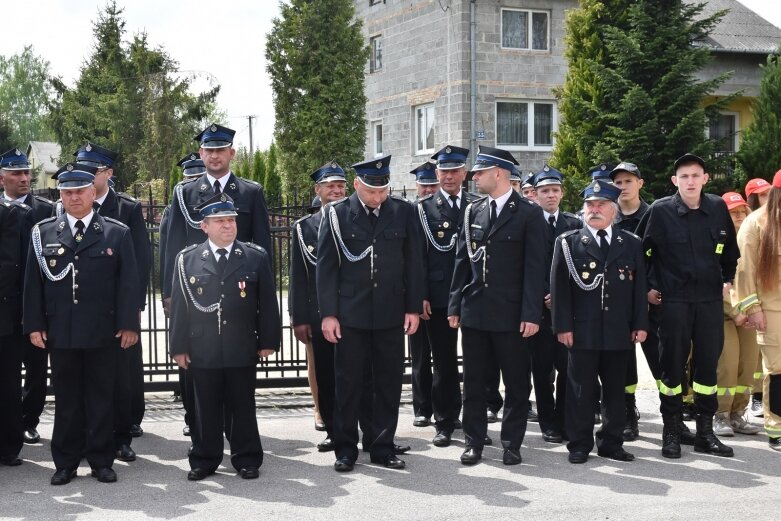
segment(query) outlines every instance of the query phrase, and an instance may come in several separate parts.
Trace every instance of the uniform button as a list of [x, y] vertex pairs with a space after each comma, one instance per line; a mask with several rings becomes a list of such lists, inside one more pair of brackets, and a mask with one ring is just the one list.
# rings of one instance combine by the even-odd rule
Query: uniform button
[[487, 244], [489, 244], [490, 246], [491, 242], [490, 239], [489, 241], [488, 239]]
[[373, 241], [373, 244], [376, 244], [377, 240], [376, 242], [376, 239], [373, 239], [372, 243]]
[[223, 325], [227, 324], [227, 320], [223, 320]]
[[605, 311], [609, 311], [609, 309], [606, 305], [604, 308]]
[[486, 269], [485, 272], [488, 273], [491, 271], [488, 269]]
[[77, 255], [75, 255], [74, 258], [74, 260], [79, 260], [79, 256]]
[[488, 287], [488, 283], [486, 283], [485, 282], [484, 287]]
[[486, 259], [490, 259], [490, 255], [486, 255]]
[[605, 298], [609, 298], [609, 294], [605, 294]]
[[379, 286], [378, 285], [376, 282], [373, 284], [373, 288], [374, 286], [375, 288]]
[[604, 284], [607, 285], [609, 285], [609, 281], [605, 280]]
[[224, 281], [221, 281], [221, 285], [225, 286], [224, 285]]
[[221, 298], [225, 298], [225, 295], [223, 294], [221, 294]]
[[377, 259], [378, 257], [378, 255], [377, 254], [373, 254], [373, 258]]

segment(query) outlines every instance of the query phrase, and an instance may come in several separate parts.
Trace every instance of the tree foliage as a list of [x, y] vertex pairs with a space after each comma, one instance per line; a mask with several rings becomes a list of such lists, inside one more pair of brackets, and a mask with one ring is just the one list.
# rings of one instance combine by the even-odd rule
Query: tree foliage
[[760, 86], [760, 93], [753, 106], [753, 120], [743, 132], [740, 149], [737, 154], [738, 161], [740, 166], [748, 178], [762, 178], [770, 180], [776, 171], [781, 168], [781, 63], [779, 59], [779, 54], [769, 55], [763, 69], [763, 76]]
[[[561, 119], [551, 164], [574, 176], [581, 188], [586, 181], [583, 175], [593, 165], [627, 160], [637, 164], [646, 180], [646, 188], [655, 198], [673, 191], [669, 178], [673, 161], [686, 152], [693, 152], [707, 158], [714, 152], [714, 144], [703, 133], [710, 119], [735, 98], [727, 96], [706, 107], [706, 100], [729, 75], [724, 75], [708, 80], [698, 80], [696, 75], [711, 59], [710, 51], [700, 44], [726, 13], [720, 12], [708, 17], [702, 17], [703, 4], [694, 5], [675, 0], [581, 0], [580, 8], [569, 12], [566, 22], [567, 34], [565, 52], [569, 65], [564, 85], [557, 90]], [[570, 197], [580, 190], [570, 189]]]
[[[281, 15], [273, 21], [273, 27], [268, 36], [266, 47], [267, 69], [271, 77], [276, 119], [275, 143], [278, 148], [280, 169], [283, 175], [284, 190], [288, 194], [307, 191], [310, 184], [308, 174], [333, 158], [343, 164], [350, 164], [362, 159], [365, 140], [365, 116], [364, 71], [369, 55], [369, 50], [361, 31], [361, 21], [355, 17], [355, 9], [352, 0], [290, 0], [280, 5]], [[271, 192], [274, 188], [266, 185], [266, 190]]]
[[8, 57], [0, 56], [0, 111], [6, 118], [11, 131], [11, 140], [17, 148], [24, 149], [30, 141], [50, 141], [53, 136], [46, 123], [47, 108], [50, 100], [53, 96], [53, 90], [49, 81], [49, 62], [35, 54], [32, 46], [26, 46], [22, 53]]
[[136, 179], [144, 181], [167, 178], [180, 157], [180, 150], [192, 148], [193, 138], [205, 124], [214, 111], [218, 86], [196, 96], [188, 91], [190, 81], [177, 76], [178, 63], [161, 48], [150, 48], [145, 32], [135, 35], [129, 43], [124, 41], [126, 31], [121, 9], [112, 0], [99, 15], [93, 25], [94, 43], [91, 55], [85, 60], [75, 86], [69, 89], [59, 77], [52, 80], [57, 96], [52, 104], [50, 120], [53, 131], [66, 157], [89, 139], [118, 152], [120, 156], [114, 170], [121, 186], [127, 187]]

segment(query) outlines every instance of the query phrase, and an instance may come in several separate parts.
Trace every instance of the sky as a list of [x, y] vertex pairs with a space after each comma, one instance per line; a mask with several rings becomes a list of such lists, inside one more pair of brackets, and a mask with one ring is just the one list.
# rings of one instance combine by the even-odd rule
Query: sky
[[[118, 6], [123, 7], [128, 39], [134, 34], [145, 31], [152, 46], [161, 46], [178, 62], [181, 71], [196, 71], [204, 86], [211, 80], [222, 85], [217, 104], [228, 116], [228, 126], [237, 130], [236, 141], [238, 146], [249, 146], [249, 125], [246, 115], [256, 116], [253, 125], [253, 140], [255, 148], [266, 149], [273, 138], [274, 118], [272, 96], [269, 78], [266, 72], [265, 41], [273, 19], [279, 13], [278, 0], [230, 0], [226, 2], [213, 2], [174, 0], [136, 0], [124, 2], [118, 0]], [[71, 86], [78, 79], [80, 67], [91, 52], [93, 43], [92, 22], [107, 3], [102, 0], [26, 0], [23, 5], [26, 16], [22, 23], [4, 23], [0, 43], [0, 55], [10, 55], [21, 52], [25, 45], [33, 45], [35, 53], [50, 62], [50, 72], [61, 77]], [[774, 0], [739, 0], [776, 26], [781, 27], [781, 2]]]

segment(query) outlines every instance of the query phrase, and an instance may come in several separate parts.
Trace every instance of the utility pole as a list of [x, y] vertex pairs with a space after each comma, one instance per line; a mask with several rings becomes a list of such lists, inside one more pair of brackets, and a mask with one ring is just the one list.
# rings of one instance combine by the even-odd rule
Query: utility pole
[[257, 116], [253, 115], [249, 115], [247, 116], [249, 127], [249, 152], [250, 160], [251, 162], [254, 153], [253, 148], [253, 124], [252, 126], [253, 119]]

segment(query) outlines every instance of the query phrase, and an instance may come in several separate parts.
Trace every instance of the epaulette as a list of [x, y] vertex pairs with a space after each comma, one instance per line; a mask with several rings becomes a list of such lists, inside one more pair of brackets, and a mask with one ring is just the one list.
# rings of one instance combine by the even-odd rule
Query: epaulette
[[105, 220], [114, 224], [119, 225], [124, 228], [129, 229], [129, 227], [125, 224], [113, 218], [105, 216], [102, 216], [104, 220]]
[[191, 177], [185, 178], [177, 183], [178, 184], [174, 186], [184, 185], [188, 184], [200, 179], [200, 176], [196, 177]]
[[50, 222], [53, 222], [57, 220], [59, 218], [56, 216], [52, 216], [42, 220], [37, 223], [38, 225]]
[[433, 198], [434, 194], [429, 194], [425, 196], [421, 198], [420, 198], [415, 202], [420, 203], [422, 202], [430, 199]]
[[345, 203], [345, 202], [349, 200], [349, 197], [345, 197], [337, 201], [330, 202], [327, 206], [329, 205], [334, 206]]
[[626, 234], [638, 240], [642, 240], [639, 236], [632, 232], [627, 230], [621, 230], [621, 232]]
[[299, 224], [312, 217], [313, 214], [309, 214], [300, 218], [293, 223], [295, 227], [295, 225]]
[[200, 245], [198, 244], [194, 244], [187, 246], [180, 251], [179, 254], [182, 254], [197, 248]]
[[390, 194], [390, 198], [396, 200], [412, 205], [413, 203], [406, 199], [400, 196], [392, 194], [391, 196]]
[[54, 202], [42, 196], [36, 195], [32, 196], [38, 201], [42, 203], [54, 206]]
[[244, 242], [243, 244], [247, 245], [246, 246], [256, 250], [265, 253], [263, 254], [267, 254], [266, 250], [262, 247], [252, 242]]
[[259, 182], [234, 175], [235, 179], [241, 181], [245, 182], [248, 184], [263, 188], [262, 187], [262, 186]]
[[561, 238], [562, 240], [565, 238], [570, 236], [574, 234], [580, 233], [581, 230], [577, 229], [579, 230], [569, 230], [562, 233], [557, 237]]
[[2, 203], [5, 207], [10, 208], [11, 208], [12, 204], [9, 201], [3, 200]]
[[574, 214], [569, 212], [563, 211], [560, 212], [563, 216], [570, 217], [574, 219], [578, 219], [579, 220], [577, 216]]
[[17, 201], [10, 201], [10, 204], [13, 206], [17, 206], [23, 209], [28, 210], [32, 208], [28, 205], [24, 203]]
[[116, 192], [117, 197], [133, 202], [137, 202], [137, 199], [124, 192]]

